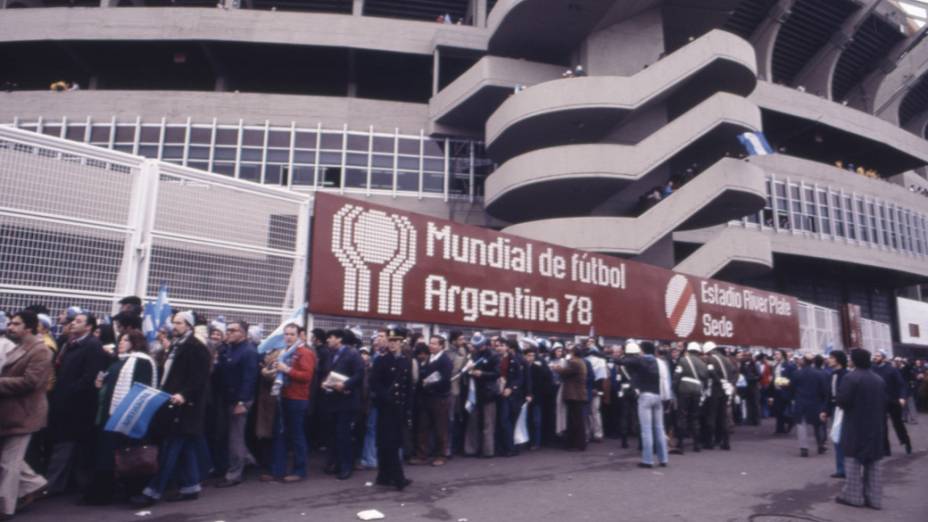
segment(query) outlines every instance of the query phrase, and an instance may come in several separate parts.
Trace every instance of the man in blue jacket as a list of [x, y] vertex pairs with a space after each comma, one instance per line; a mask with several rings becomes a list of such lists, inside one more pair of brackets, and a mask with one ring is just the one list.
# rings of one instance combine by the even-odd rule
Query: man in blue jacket
[[360, 354], [346, 343], [347, 333], [339, 328], [327, 332], [326, 342], [331, 358], [328, 375], [322, 379], [322, 407], [333, 424], [333, 429], [327, 430], [330, 439], [326, 445], [329, 452], [325, 472], [336, 474], [339, 481], [350, 478], [353, 468], [352, 425], [360, 408], [361, 387], [364, 373], [364, 364]]
[[[905, 402], [905, 392], [906, 386], [899, 370], [886, 360], [886, 353], [882, 350], [873, 355], [873, 371], [883, 379], [886, 384], [887, 403], [886, 412], [891, 422], [899, 441], [905, 448], [907, 454], [911, 454], [912, 449], [910, 439], [902, 419], [902, 413]], [[888, 457], [891, 453], [888, 430], [884, 430], [884, 449]]]
[[216, 487], [231, 487], [241, 483], [248, 450], [245, 443], [245, 431], [247, 414], [254, 400], [258, 370], [258, 357], [256, 347], [248, 338], [248, 324], [244, 321], [236, 321], [227, 326], [227, 347], [218, 354], [216, 370], [224, 399], [229, 406], [228, 465], [224, 480], [218, 483]]
[[801, 368], [793, 374], [790, 385], [793, 396], [793, 413], [802, 457], [809, 457], [808, 429], [811, 425], [817, 445], [819, 455], [825, 451], [825, 442], [823, 434], [818, 427], [825, 417], [828, 397], [827, 381], [823, 379], [822, 375], [814, 366], [813, 357], [808, 354], [800, 360]]

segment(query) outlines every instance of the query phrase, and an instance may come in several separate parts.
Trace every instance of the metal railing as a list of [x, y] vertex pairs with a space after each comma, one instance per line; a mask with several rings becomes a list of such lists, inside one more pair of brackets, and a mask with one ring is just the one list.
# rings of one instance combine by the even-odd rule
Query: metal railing
[[222, 314], [256, 323], [274, 324], [304, 301], [309, 232], [310, 198], [304, 194], [248, 183], [133, 155], [7, 127], [0, 127], [0, 308], [13, 310], [38, 302], [55, 311], [74, 304], [98, 313], [112, 313], [119, 298], [130, 294], [153, 300], [161, 283], [167, 284], [172, 305], [194, 309], [210, 317]]

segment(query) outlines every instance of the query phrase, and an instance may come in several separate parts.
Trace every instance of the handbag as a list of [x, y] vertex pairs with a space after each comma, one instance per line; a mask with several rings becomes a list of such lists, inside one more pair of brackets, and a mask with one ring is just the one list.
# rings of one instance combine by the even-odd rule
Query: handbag
[[830, 432], [830, 438], [834, 444], [840, 444], [842, 428], [843, 428], [843, 419], [844, 413], [842, 408], [836, 407], [835, 409], [834, 418], [831, 431]]
[[158, 455], [158, 450], [157, 446], [147, 445], [131, 446], [115, 450], [115, 474], [117, 478], [141, 478], [153, 476], [157, 474], [159, 470]]

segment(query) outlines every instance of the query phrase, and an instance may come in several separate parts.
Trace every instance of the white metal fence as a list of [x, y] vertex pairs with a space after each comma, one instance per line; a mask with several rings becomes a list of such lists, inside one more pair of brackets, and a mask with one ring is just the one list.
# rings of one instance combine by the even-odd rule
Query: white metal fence
[[231, 179], [175, 165], [7, 127], [0, 127], [0, 309], [14, 310], [38, 302], [55, 312], [73, 304], [100, 313], [110, 313], [121, 296], [134, 295], [153, 300], [162, 281], [169, 287], [169, 298], [173, 306], [191, 308], [212, 317], [221, 314], [271, 326], [305, 299], [310, 202], [307, 195]]
[[[842, 323], [840, 313], [836, 310], [800, 301], [800, 348], [804, 351], [815, 353], [824, 353], [831, 350], [844, 350], [842, 330]], [[891, 328], [889, 324], [862, 318], [861, 323], [862, 337], [861, 344], [864, 349], [873, 352], [884, 350], [891, 354], [893, 349], [891, 334]]]

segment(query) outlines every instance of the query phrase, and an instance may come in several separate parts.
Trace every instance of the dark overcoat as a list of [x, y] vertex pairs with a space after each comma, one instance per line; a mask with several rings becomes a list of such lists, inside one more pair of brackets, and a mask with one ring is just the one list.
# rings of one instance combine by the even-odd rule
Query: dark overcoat
[[370, 390], [378, 411], [376, 431], [376, 439], [378, 450], [383, 451], [397, 449], [403, 445], [403, 430], [408, 424], [411, 414], [411, 405], [414, 387], [412, 380], [411, 362], [409, 358], [402, 356], [397, 357], [389, 352], [374, 359], [369, 381]]
[[155, 421], [155, 428], [160, 435], [181, 436], [193, 436], [202, 434], [204, 430], [211, 361], [210, 351], [194, 335], [190, 335], [174, 348], [175, 352], [168, 371], [166, 364], [167, 374], [164, 378], [161, 390], [169, 394], [181, 394], [184, 398], [184, 404], [177, 406], [166, 403], [159, 411]]
[[866, 463], [878, 460], [884, 456], [884, 438], [886, 406], [886, 385], [882, 378], [869, 369], [856, 369], [845, 374], [838, 391], [837, 405], [844, 410], [841, 432], [841, 447], [846, 458], [854, 458], [861, 462]]
[[49, 421], [50, 435], [54, 441], [83, 441], [91, 439], [95, 433], [98, 399], [98, 390], [95, 385], [98, 373], [107, 370], [111, 360], [108, 354], [104, 351], [98, 338], [90, 334], [81, 339], [66, 344], [59, 354], [56, 361], [56, 382], [50, 396]]

